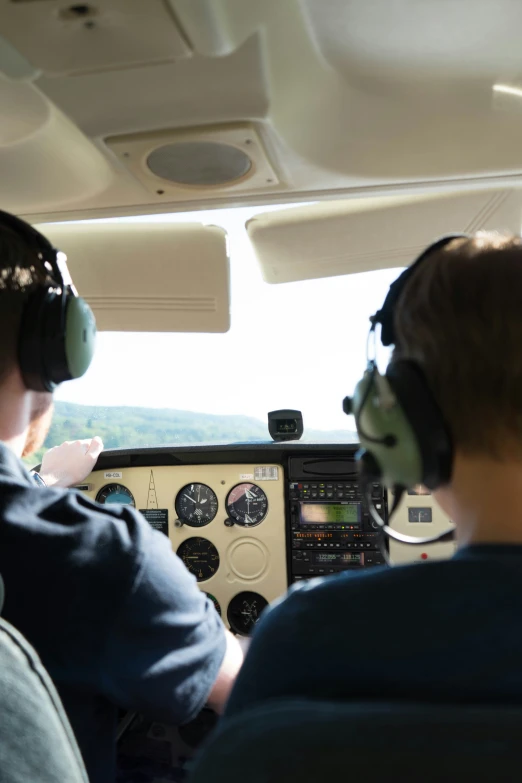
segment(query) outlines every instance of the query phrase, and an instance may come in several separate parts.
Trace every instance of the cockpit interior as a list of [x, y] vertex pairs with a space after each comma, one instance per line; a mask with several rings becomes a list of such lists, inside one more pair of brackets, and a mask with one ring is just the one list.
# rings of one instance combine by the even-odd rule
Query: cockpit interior
[[[394, 509], [395, 494], [378, 480], [371, 483], [371, 507], [400, 536], [384, 540], [358, 484], [356, 422], [342, 407], [365, 368], [369, 322], [393, 280], [436, 236], [490, 230], [520, 234], [522, 202], [519, 150], [522, 127], [522, 58], [519, 41], [522, 6], [512, 0], [447, 2], [394, 0], [108, 0], [76, 3], [65, 0], [0, 0], [0, 197], [2, 208], [31, 223], [65, 254], [73, 281], [97, 318], [97, 353], [86, 375], [56, 389], [54, 419], [45, 444], [26, 464], [35, 468], [47, 449], [66, 441], [100, 436], [105, 447], [91, 473], [75, 489], [100, 505], [131, 505], [166, 538], [233, 635], [249, 637], [266, 607], [278, 601], [297, 583], [348, 572], [452, 558], [457, 546], [451, 537], [412, 546], [399, 537], [436, 538], [453, 524], [423, 484], [408, 490]], [[121, 710], [117, 746], [129, 765], [140, 754], [163, 771], [150, 780], [180, 780], [218, 717], [207, 708], [187, 726], [174, 727]], [[284, 411], [281, 428], [269, 428], [271, 412]]]

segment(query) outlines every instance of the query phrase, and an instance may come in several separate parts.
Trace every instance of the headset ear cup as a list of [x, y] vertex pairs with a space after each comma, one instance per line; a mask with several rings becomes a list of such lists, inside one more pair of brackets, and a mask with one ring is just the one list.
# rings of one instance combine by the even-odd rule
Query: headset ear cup
[[453, 447], [450, 433], [426, 380], [424, 373], [416, 362], [409, 360], [399, 360], [391, 363], [386, 371], [386, 377], [413, 432], [422, 462], [422, 477], [421, 482], [431, 490], [448, 483], [451, 479], [453, 463]]
[[357, 384], [352, 402], [353, 410], [361, 446], [361, 450], [357, 456], [358, 461], [364, 458], [366, 464], [360, 466], [381, 475], [383, 483], [388, 487], [397, 486], [408, 487], [420, 483], [422, 476], [422, 461], [413, 430], [401, 407], [400, 403], [387, 379], [382, 377], [375, 366], [371, 371], [367, 370], [362, 380]]
[[96, 329], [94, 316], [88, 304], [81, 298], [71, 295], [64, 297], [53, 289], [39, 289], [30, 294], [24, 308], [20, 327], [19, 346], [19, 364], [26, 388], [37, 391], [47, 391], [52, 392], [57, 385], [65, 381], [77, 378], [84, 374], [91, 362], [95, 346]]
[[70, 297], [67, 304], [65, 327], [65, 353], [69, 375], [69, 379], [79, 378], [86, 372], [92, 360], [95, 351], [96, 333], [96, 322], [91, 309], [85, 300], [79, 297]]

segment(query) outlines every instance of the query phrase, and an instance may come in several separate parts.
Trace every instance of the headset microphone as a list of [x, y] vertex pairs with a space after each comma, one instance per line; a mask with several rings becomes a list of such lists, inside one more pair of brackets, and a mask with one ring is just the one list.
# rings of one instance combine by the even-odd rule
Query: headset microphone
[[[432, 491], [450, 481], [453, 463], [453, 446], [450, 433], [432, 393], [422, 368], [417, 362], [407, 359], [391, 359], [384, 376], [380, 374], [374, 357], [368, 359], [366, 371], [356, 387], [353, 397], [343, 400], [343, 411], [354, 416], [361, 447], [356, 456], [362, 488], [372, 517], [383, 534], [402, 543], [420, 545], [453, 539], [454, 526], [438, 535], [427, 537], [415, 537], [403, 534], [389, 527], [376, 511], [371, 497], [370, 484], [378, 480], [394, 492], [394, 502], [389, 517], [393, 515], [405, 491], [421, 483]], [[394, 318], [397, 304], [407, 282], [415, 270], [433, 254], [455, 239], [470, 238], [464, 234], [453, 234], [440, 239], [426, 249], [393, 283], [380, 310], [370, 318], [371, 326], [369, 337], [375, 338], [377, 324], [381, 326], [380, 338], [384, 346], [394, 345], [396, 341]]]

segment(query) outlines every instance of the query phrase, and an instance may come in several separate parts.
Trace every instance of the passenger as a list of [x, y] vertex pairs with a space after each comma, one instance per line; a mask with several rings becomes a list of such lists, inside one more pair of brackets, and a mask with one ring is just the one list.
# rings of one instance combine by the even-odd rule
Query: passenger
[[[61, 488], [64, 483], [77, 483], [83, 470], [74, 472], [85, 446], [70, 444], [48, 453], [43, 461], [42, 476], [53, 487], [37, 486], [20, 459], [41, 447], [52, 417], [52, 393], [29, 390], [24, 383], [18, 357], [23, 312], [30, 292], [47, 289], [52, 282], [49, 265], [45, 267], [32, 231], [25, 236], [0, 221], [0, 421], [0, 573], [5, 584], [5, 601], [2, 613], [35, 647], [57, 687], [80, 746], [91, 783], [115, 781], [115, 727], [118, 707], [142, 711], [156, 719], [178, 724], [191, 720], [206, 703], [221, 711], [244, 656], [236, 639], [226, 630], [214, 608], [172, 550], [168, 538], [154, 530], [133, 507], [114, 505], [102, 507], [80, 493]], [[85, 457], [92, 467], [101, 444], [93, 439]], [[71, 462], [68, 475], [59, 467], [65, 453]]]
[[419, 363], [451, 436], [454, 460], [450, 480], [433, 493], [438, 503], [455, 524], [458, 550], [451, 560], [348, 572], [300, 583], [262, 616], [224, 714], [232, 716], [270, 699], [289, 697], [341, 700], [411, 700], [427, 702], [522, 704], [522, 240], [489, 234], [457, 239], [435, 251], [413, 272], [395, 306], [393, 361], [405, 359]]

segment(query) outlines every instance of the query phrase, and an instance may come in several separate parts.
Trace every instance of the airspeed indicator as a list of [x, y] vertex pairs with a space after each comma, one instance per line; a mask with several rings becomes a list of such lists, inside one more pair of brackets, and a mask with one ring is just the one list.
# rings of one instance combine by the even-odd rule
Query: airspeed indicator
[[208, 524], [215, 518], [218, 508], [218, 503], [217, 496], [209, 486], [199, 483], [192, 483], [182, 488], [178, 494], [175, 501], [175, 508], [179, 519], [186, 524], [193, 527], [202, 527]]

